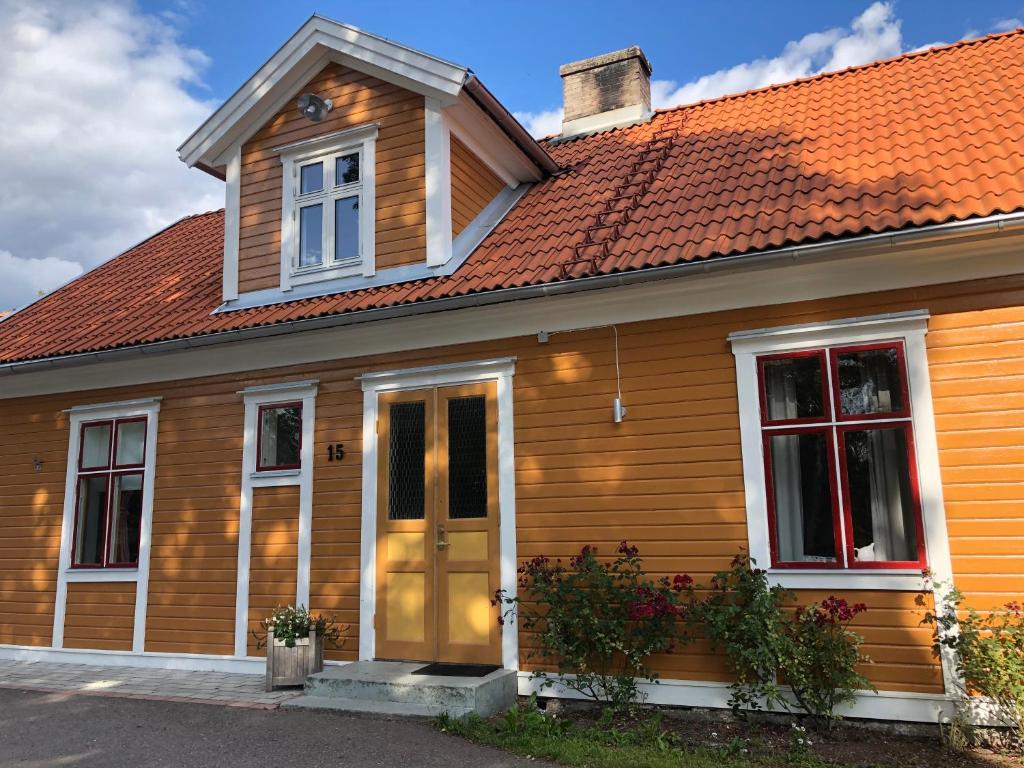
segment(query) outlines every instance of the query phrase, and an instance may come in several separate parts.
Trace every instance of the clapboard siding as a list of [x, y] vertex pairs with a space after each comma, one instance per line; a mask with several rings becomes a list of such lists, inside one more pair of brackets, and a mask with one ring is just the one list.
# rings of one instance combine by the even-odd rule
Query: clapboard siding
[[[638, 544], [653, 575], [685, 572], [705, 581], [747, 543], [734, 363], [726, 336], [733, 331], [924, 308], [931, 312], [927, 341], [952, 555], [958, 582], [980, 606], [1008, 600], [1024, 591], [1024, 344], [1024, 276], [619, 325], [622, 393], [630, 415], [621, 425], [611, 422], [616, 367], [610, 328], [552, 335], [547, 345], [529, 337], [129, 388], [0, 402], [0, 413], [10, 426], [0, 437], [0, 458], [8, 467], [0, 509], [0, 604], [4, 642], [49, 643], [68, 432], [62, 409], [82, 403], [162, 395], [147, 649], [229, 654], [232, 649], [243, 408], [238, 389], [255, 384], [318, 377], [310, 606], [352, 626], [346, 646], [327, 654], [334, 659], [355, 659], [358, 621], [362, 393], [354, 377], [370, 371], [515, 355], [514, 388], [518, 557], [569, 556], [588, 543], [609, 555], [623, 538]], [[870, 607], [854, 626], [867, 638], [868, 675], [883, 690], [937, 692], [942, 681], [911, 593], [839, 592]], [[254, 516], [253, 618], [260, 618], [276, 603], [293, 601], [297, 490], [258, 488]], [[727, 680], [724, 661], [701, 642], [657, 661], [663, 678]], [[325, 444], [344, 443], [345, 460], [328, 462]], [[31, 453], [45, 459], [42, 473], [32, 470]], [[805, 603], [828, 595], [820, 591], [800, 595]], [[264, 523], [281, 527], [261, 534]]]
[[452, 236], [456, 237], [495, 197], [506, 186], [487, 166], [460, 141], [452, 135], [450, 149], [451, 165]]
[[252, 522], [249, 585], [249, 622], [248, 650], [250, 655], [265, 655], [266, 650], [257, 648], [257, 636], [265, 637], [259, 623], [269, 616], [276, 606], [295, 605], [298, 557], [299, 488], [295, 486], [263, 487], [253, 489]]
[[239, 291], [244, 292], [277, 287], [280, 279], [282, 165], [275, 149], [290, 143], [368, 123], [380, 124], [376, 148], [376, 268], [425, 261], [424, 97], [337, 64], [330, 64], [300, 90], [332, 99], [335, 106], [324, 121], [314, 124], [298, 114], [292, 99], [243, 147], [240, 183], [240, 206]]
[[121, 651], [132, 651], [136, 586], [135, 582], [116, 582], [112, 583], [68, 583], [64, 633], [64, 647], [71, 648]]

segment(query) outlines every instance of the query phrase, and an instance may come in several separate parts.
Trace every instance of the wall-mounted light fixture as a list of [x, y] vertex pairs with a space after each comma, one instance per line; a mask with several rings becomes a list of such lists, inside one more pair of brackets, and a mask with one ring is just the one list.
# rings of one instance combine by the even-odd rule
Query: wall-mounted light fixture
[[554, 332], [542, 331], [537, 333], [538, 343], [545, 344], [549, 342], [550, 336], [554, 333], [561, 333], [601, 329], [610, 327], [613, 331], [614, 337], [614, 356], [616, 376], [616, 396], [613, 400], [613, 423], [622, 423], [627, 415], [627, 409], [622, 402], [620, 366], [619, 355], [618, 331], [616, 324], [583, 328], [569, 329]]
[[32, 461], [35, 470], [38, 474], [43, 470], [44, 463], [42, 459], [37, 456], [39, 455], [33, 455]]

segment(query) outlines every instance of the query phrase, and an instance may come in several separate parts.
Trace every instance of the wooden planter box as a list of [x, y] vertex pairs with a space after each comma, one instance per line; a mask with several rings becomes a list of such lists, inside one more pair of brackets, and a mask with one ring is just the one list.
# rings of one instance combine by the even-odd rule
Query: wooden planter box
[[275, 687], [288, 686], [303, 686], [306, 676], [323, 671], [323, 639], [317, 635], [315, 630], [311, 630], [308, 637], [296, 639], [296, 645], [290, 648], [285, 645], [285, 641], [274, 638], [274, 630], [272, 626], [268, 631], [267, 641], [266, 674], [266, 691], [272, 691]]

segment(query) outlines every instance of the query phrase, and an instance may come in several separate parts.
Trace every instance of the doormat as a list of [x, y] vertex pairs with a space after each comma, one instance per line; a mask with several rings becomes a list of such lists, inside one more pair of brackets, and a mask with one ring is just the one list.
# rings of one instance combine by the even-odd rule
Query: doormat
[[415, 675], [426, 675], [460, 677], [483, 677], [501, 668], [497, 665], [477, 664], [443, 663], [433, 663], [411, 672]]

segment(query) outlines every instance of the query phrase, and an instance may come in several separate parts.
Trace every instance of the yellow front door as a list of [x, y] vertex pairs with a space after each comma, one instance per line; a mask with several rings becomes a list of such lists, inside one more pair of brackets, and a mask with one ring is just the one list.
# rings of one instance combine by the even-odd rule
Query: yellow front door
[[496, 385], [490, 383], [381, 394], [378, 430], [378, 504], [376, 645], [378, 658], [453, 662], [500, 663], [500, 633], [489, 601], [499, 583]]

